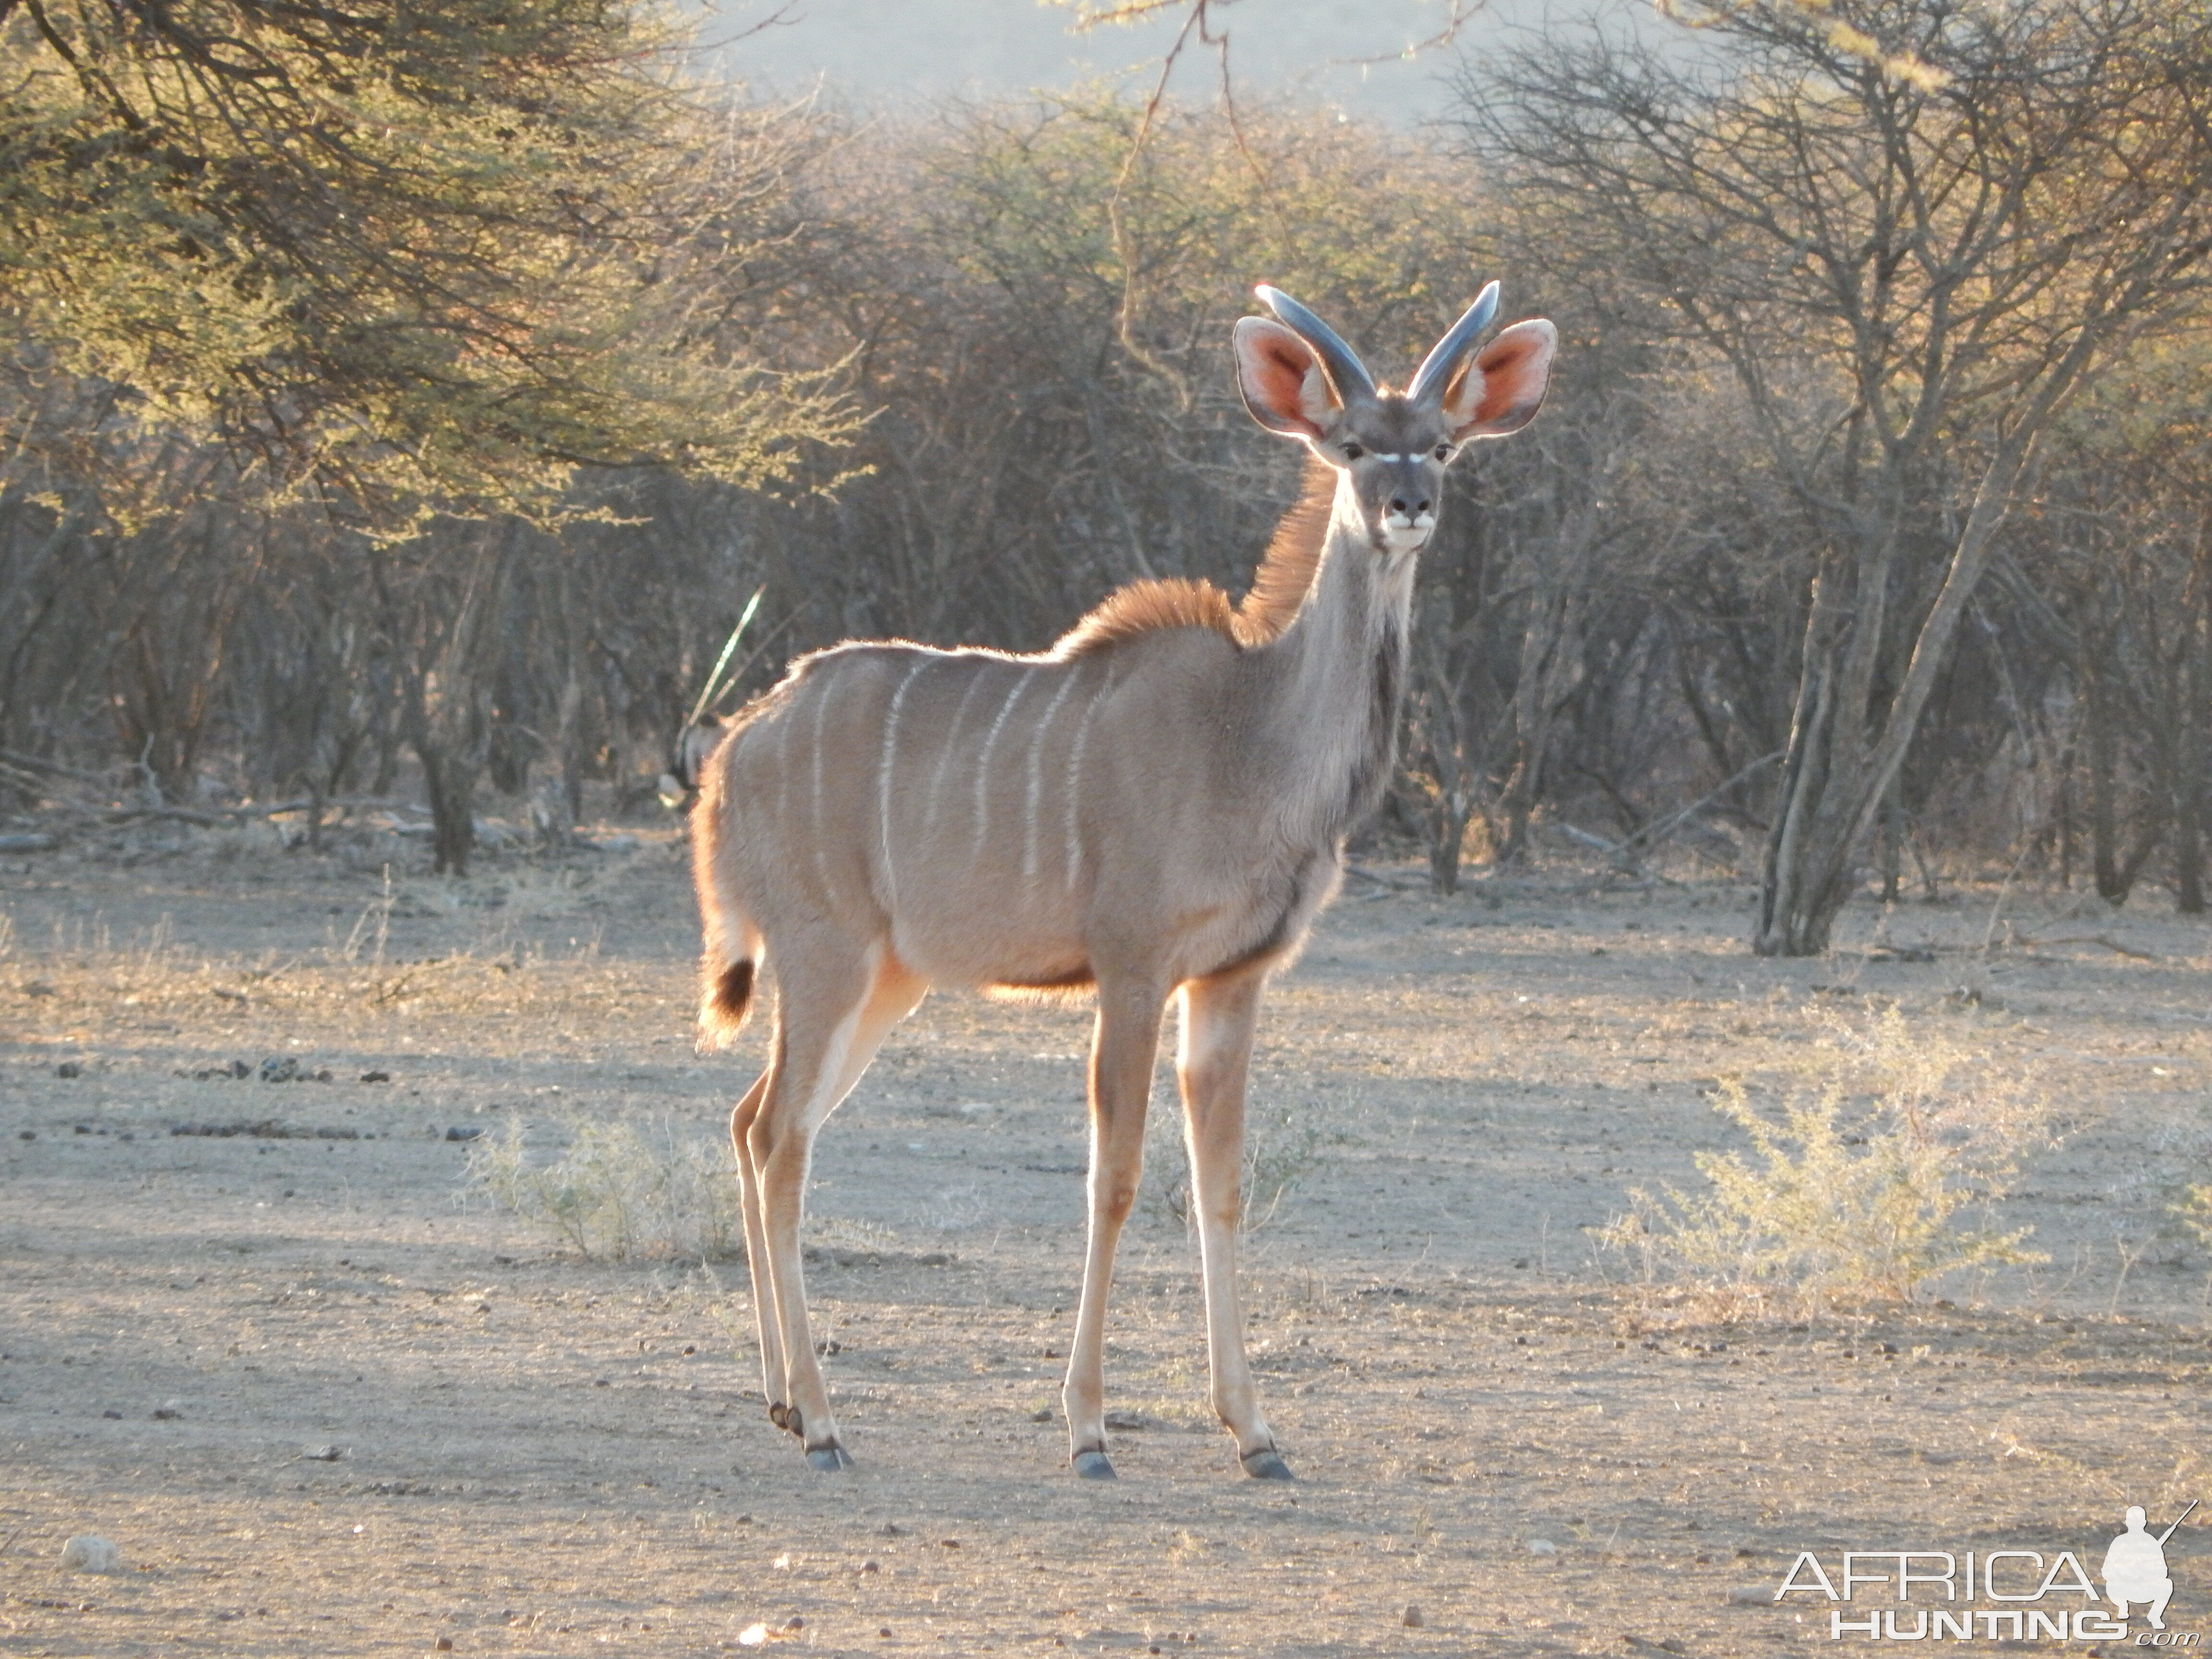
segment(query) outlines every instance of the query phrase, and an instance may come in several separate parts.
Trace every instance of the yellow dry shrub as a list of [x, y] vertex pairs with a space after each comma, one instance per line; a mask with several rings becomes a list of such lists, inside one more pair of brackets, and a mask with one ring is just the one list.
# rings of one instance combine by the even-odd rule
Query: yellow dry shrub
[[738, 1187], [729, 1142], [697, 1136], [665, 1114], [594, 1116], [576, 1111], [562, 1120], [564, 1143], [556, 1151], [532, 1147], [529, 1124], [517, 1113], [471, 1148], [468, 1176], [495, 1201], [539, 1231], [586, 1258], [623, 1261], [638, 1256], [705, 1260], [742, 1255], [743, 1231]]
[[1748, 1150], [1698, 1153], [1701, 1188], [1632, 1189], [1630, 1210], [1602, 1231], [1601, 1243], [1639, 1259], [1647, 1281], [1686, 1284], [1756, 1305], [1777, 1298], [1813, 1308], [1834, 1301], [1911, 1301], [1929, 1280], [1970, 1268], [2045, 1260], [2022, 1246], [2032, 1229], [2001, 1230], [1963, 1224], [2008, 1191], [2026, 1156], [2053, 1141], [2051, 1112], [2023, 1079], [2000, 1067], [1950, 1018], [1913, 1020], [1895, 1006], [1863, 1022], [1837, 1021], [1783, 1076], [1764, 1106], [1742, 1079], [1723, 1079], [1713, 1106], [1749, 1139]]

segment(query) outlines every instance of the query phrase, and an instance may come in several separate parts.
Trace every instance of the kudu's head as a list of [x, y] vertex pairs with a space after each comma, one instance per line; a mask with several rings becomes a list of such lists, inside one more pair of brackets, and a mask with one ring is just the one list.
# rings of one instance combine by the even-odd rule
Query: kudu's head
[[706, 763], [727, 733], [727, 725], [720, 715], [710, 714], [696, 716], [678, 733], [671, 750], [669, 769], [661, 775], [657, 793], [663, 805], [672, 811], [688, 811], [696, 800]]
[[1403, 392], [1379, 386], [1346, 343], [1321, 319], [1290, 296], [1263, 284], [1255, 291], [1276, 319], [1247, 316], [1236, 325], [1234, 341], [1240, 391], [1249, 411], [1264, 428], [1302, 441], [1347, 481], [1370, 548], [1385, 559], [1417, 552], [1433, 532], [1445, 468], [1465, 443], [1516, 432], [1534, 416], [1544, 398], [1558, 333], [1549, 320], [1532, 319], [1511, 325], [1477, 353], [1476, 340], [1497, 309], [1498, 285], [1493, 281], [1430, 352]]

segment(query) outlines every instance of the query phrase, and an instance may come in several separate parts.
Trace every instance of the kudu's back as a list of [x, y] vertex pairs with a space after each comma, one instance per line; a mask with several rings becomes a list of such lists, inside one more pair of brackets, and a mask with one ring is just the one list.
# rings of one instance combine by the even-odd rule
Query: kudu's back
[[842, 647], [805, 658], [747, 714], [708, 766], [694, 822], [697, 875], [708, 924], [706, 1024], [719, 1035], [734, 1030], [751, 986], [730, 987], [732, 965], [757, 961], [761, 940], [828, 930], [849, 943], [877, 945], [935, 983], [1050, 993], [1089, 987], [1101, 967], [1156, 948], [1164, 931], [1183, 937], [1167, 984], [1218, 969], [1260, 947], [1279, 945], [1310, 848], [1288, 848], [1271, 830], [1262, 760], [1241, 744], [1241, 706], [1267, 691], [1264, 664], [1203, 620], [1097, 641], [1080, 635], [1036, 657], [884, 643]]

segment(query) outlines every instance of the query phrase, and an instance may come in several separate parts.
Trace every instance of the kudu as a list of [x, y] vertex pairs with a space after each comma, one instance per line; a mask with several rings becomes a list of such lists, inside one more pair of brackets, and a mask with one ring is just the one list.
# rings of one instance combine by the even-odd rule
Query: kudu
[[1181, 998], [1179, 1071], [1205, 1292], [1212, 1402], [1253, 1477], [1289, 1479], [1247, 1366], [1235, 1270], [1247, 1069], [1261, 990], [1270, 970], [1287, 962], [1340, 881], [1344, 837], [1377, 803], [1392, 774], [1416, 556], [1432, 532], [1446, 465], [1466, 442], [1519, 429], [1542, 403], [1557, 335], [1548, 320], [1521, 321], [1474, 350], [1497, 306], [1493, 283], [1430, 353], [1403, 393], [1379, 387], [1344, 342], [1304, 307], [1268, 287], [1256, 291], [1275, 318], [1245, 317], [1233, 332], [1238, 386], [1261, 425], [1304, 444], [1319, 463], [1240, 604], [1206, 584], [1168, 580], [1121, 589], [1042, 654], [854, 642], [808, 655], [742, 714], [705, 765], [692, 829], [705, 939], [702, 1025], [718, 1041], [738, 1030], [766, 961], [778, 987], [769, 1063], [732, 1115], [769, 1413], [823, 1470], [850, 1464], [830, 1409], [805, 1304], [799, 1227], [812, 1139], [895, 1024], [936, 983], [1047, 994], [1093, 989], [1088, 1251], [1063, 1397], [1077, 1474], [1110, 1478], [1103, 1407], [1104, 1318], [1116, 1244], [1138, 1188], [1146, 1113], [1165, 1002]]

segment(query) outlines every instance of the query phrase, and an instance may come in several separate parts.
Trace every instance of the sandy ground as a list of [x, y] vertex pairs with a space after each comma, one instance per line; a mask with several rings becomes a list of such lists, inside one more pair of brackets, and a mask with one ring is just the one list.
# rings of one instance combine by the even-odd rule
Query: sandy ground
[[[1164, 1202], [1146, 1199], [1124, 1248], [1108, 1377], [1120, 1482], [1073, 1480], [1056, 1398], [1080, 1261], [1084, 1013], [935, 997], [901, 1030], [823, 1139], [812, 1205], [817, 1329], [856, 1471], [817, 1477], [763, 1413], [740, 1263], [581, 1261], [485, 1200], [450, 1131], [568, 1111], [661, 1113], [711, 1139], [759, 1053], [700, 1058], [689, 1035], [693, 912], [673, 842], [647, 832], [552, 867], [511, 857], [451, 884], [225, 835], [0, 866], [0, 1652], [52, 1655], [709, 1652], [777, 1644], [823, 1653], [1747, 1654], [1832, 1644], [1825, 1602], [1770, 1595], [1800, 1551], [2074, 1549], [2094, 1565], [2130, 1502], [2163, 1522], [2212, 1489], [2212, 1266], [2167, 1216], [2177, 1184], [2212, 1170], [2212, 936], [2145, 906], [2117, 917], [2014, 891], [1851, 916], [1832, 957], [1778, 964], [1749, 957], [1741, 886], [1497, 881], [1437, 901], [1405, 869], [1354, 882], [1269, 1003], [1254, 1087], [1264, 1154], [1299, 1180], [1249, 1243], [1251, 1336], [1268, 1412], [1301, 1479], [1290, 1487], [1244, 1481], [1206, 1411], [1194, 1252]], [[1633, 1185], [1693, 1181], [1695, 1152], [1736, 1143], [1708, 1098], [1716, 1077], [1784, 1068], [1823, 1033], [1891, 1001], [2045, 1087], [2069, 1127], [1999, 1209], [2049, 1261], [1937, 1286], [1917, 1306], [1735, 1321], [1655, 1299], [1590, 1238]], [[2212, 1503], [2172, 1540], [2173, 1632], [2212, 1630]], [[64, 1571], [65, 1539], [112, 1538], [122, 1571]], [[286, 1057], [330, 1083], [191, 1076]], [[290, 1134], [174, 1135], [177, 1125], [271, 1125]]]

